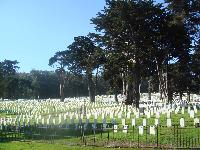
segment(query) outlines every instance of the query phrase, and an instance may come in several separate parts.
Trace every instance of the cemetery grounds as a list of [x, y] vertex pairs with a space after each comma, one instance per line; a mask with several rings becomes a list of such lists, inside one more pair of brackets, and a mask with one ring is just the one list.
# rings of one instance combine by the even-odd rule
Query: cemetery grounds
[[183, 148], [187, 149], [192, 148], [200, 149], [200, 130], [199, 126], [200, 110], [199, 95], [192, 95], [191, 102], [188, 102], [184, 96], [183, 101], [180, 101], [177, 97], [172, 104], [167, 105], [167, 104], [159, 100], [159, 94], [153, 94], [152, 101], [148, 100], [146, 93], [141, 95], [140, 109], [137, 109], [132, 106], [125, 106], [122, 101], [123, 101], [124, 97], [118, 94], [119, 104], [114, 101], [114, 96], [96, 96], [96, 103], [90, 103], [88, 97], [70, 98], [66, 98], [64, 103], [57, 99], [23, 100], [25, 99], [13, 100], [0, 100], [0, 149], [67, 149], [124, 149], [176, 149]]

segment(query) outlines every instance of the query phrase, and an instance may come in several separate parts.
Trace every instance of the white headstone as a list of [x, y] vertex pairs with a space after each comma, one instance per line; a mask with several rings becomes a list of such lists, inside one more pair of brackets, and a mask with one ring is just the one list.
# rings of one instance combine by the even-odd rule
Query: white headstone
[[114, 118], [113, 117], [113, 113], [110, 113], [110, 119]]
[[199, 118], [195, 118], [194, 121], [194, 126], [196, 123], [200, 123]]
[[156, 134], [155, 127], [156, 126], [150, 126], [150, 134], [155, 135]]
[[156, 118], [155, 121], [154, 125], [155, 124], [156, 127], [159, 123], [159, 119]]
[[39, 118], [36, 119], [36, 124], [39, 124]]
[[134, 117], [132, 120], [132, 126], [135, 126], [136, 125], [136, 121]]
[[181, 118], [180, 121], [180, 125], [181, 127], [185, 127], [185, 125], [184, 118]]
[[197, 110], [196, 106], [197, 105], [193, 106], [195, 114], [196, 112], [197, 114]]
[[121, 113], [118, 113], [118, 118], [121, 119], [122, 115]]
[[190, 113], [190, 105], [188, 108], [188, 113]]
[[114, 132], [116, 133], [118, 129], [118, 125], [114, 125]]
[[156, 117], [157, 119], [160, 118], [160, 112], [156, 112]]
[[171, 123], [172, 125], [171, 120], [169, 117], [167, 120], [167, 127], [171, 127]]
[[142, 135], [143, 135], [143, 126], [139, 126], [139, 134]]
[[150, 111], [147, 111], [146, 115], [148, 119], [151, 117]]
[[147, 127], [145, 126], [147, 126], [147, 121], [144, 117], [143, 122], [143, 126]]
[[130, 119], [130, 112], [127, 113], [127, 118]]
[[190, 118], [194, 118], [194, 110], [190, 110]]
[[42, 123], [44, 126], [44, 118], [42, 118]]
[[169, 112], [167, 112], [167, 118], [171, 118], [171, 113]]
[[94, 119], [97, 119], [97, 113], [94, 114]]
[[124, 125], [123, 128], [123, 133], [127, 133], [128, 129], [128, 125]]
[[104, 113], [102, 113], [102, 119], [106, 118], [105, 117]]

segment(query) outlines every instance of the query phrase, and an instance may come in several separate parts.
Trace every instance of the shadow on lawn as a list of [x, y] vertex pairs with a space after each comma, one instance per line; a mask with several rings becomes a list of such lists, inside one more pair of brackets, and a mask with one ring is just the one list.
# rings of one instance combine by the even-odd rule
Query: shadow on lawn
[[88, 123], [87, 126], [84, 124], [73, 124], [53, 125], [38, 125], [22, 126], [20, 127], [8, 125], [9, 126], [2, 126], [2, 130], [0, 130], [0, 142], [18, 141], [21, 140], [47, 140], [68, 139], [83, 138], [87, 136], [98, 135], [102, 136], [104, 133], [111, 132], [113, 128], [113, 126], [111, 123], [107, 124], [106, 129], [103, 128], [103, 124], [101, 123], [97, 123], [95, 127], [93, 123]]

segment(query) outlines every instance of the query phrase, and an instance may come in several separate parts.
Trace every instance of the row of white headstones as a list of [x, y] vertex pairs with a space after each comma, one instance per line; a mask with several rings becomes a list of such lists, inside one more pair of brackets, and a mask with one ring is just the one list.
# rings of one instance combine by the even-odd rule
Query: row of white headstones
[[[155, 125], [153, 125], [149, 126], [149, 134], [151, 134], [155, 135], [156, 133], [156, 128], [159, 124], [159, 121], [156, 117], [155, 121]], [[138, 126], [140, 136], [141, 135], [143, 135], [144, 131], [144, 127], [147, 127], [147, 119], [144, 118], [142, 122], [142, 125]], [[127, 133], [128, 131], [128, 125], [126, 123], [125, 119], [122, 119], [122, 123], [120, 124], [124, 127], [122, 129], [123, 133]], [[2, 117], [0, 121], [2, 125], [6, 126], [10, 124], [11, 124], [11, 120], [3, 120]], [[113, 128], [115, 133], [118, 132], [119, 129], [117, 124], [114, 123], [114, 120], [113, 122]], [[180, 127], [185, 127], [185, 125], [184, 118], [181, 118], [180, 121]], [[106, 129], [107, 127], [107, 123], [105, 118], [104, 117], [102, 124], [103, 122], [103, 128]], [[167, 127], [171, 127], [172, 126], [171, 119], [168, 118], [167, 121]], [[97, 119], [94, 119], [94, 121], [92, 125], [93, 129], [96, 129], [96, 124], [98, 123]], [[89, 123], [89, 119], [86, 119], [86, 121], [84, 125], [84, 129], [86, 130], [87, 126]], [[132, 119], [132, 127], [136, 127], [136, 120], [134, 119]], [[194, 126], [197, 123], [199, 123], [199, 119], [197, 118], [195, 118], [194, 121]], [[54, 125], [56, 124], [56, 121], [54, 117], [52, 120]], [[45, 123], [44, 118], [41, 118], [43, 126]], [[50, 119], [47, 119], [47, 125], [49, 125]], [[79, 118], [79, 124], [83, 123], [82, 122], [81, 118], [80, 120]], [[27, 125], [26, 124], [24, 120], [23, 122], [23, 126]], [[37, 124], [39, 124], [39, 117], [37, 120]], [[74, 122], [72, 118], [71, 123], [72, 125]], [[20, 122], [18, 122], [18, 126], [20, 126]], [[28, 122], [28, 125], [30, 125], [30, 122]], [[78, 125], [77, 123], [76, 125]], [[67, 129], [67, 126], [66, 127]]]
[[[110, 96], [106, 99], [105, 95], [104, 98], [99, 96], [97, 99], [97, 103], [91, 105], [88, 98], [81, 98], [67, 99], [65, 103], [63, 103], [58, 100], [50, 100], [40, 101], [30, 100], [8, 101], [0, 102], [0, 110], [11, 110], [16, 113], [20, 114], [14, 118], [10, 117], [1, 118], [0, 123], [5, 125], [18, 122], [23, 122], [23, 124], [30, 123], [33, 118], [37, 124], [51, 124], [51, 123], [56, 124], [60, 124], [68, 118], [70, 119], [70, 123], [74, 124], [74, 118], [78, 119], [80, 124], [84, 118], [83, 113], [81, 115], [78, 111], [79, 108], [85, 105], [87, 109], [86, 110], [86, 119], [85, 121], [86, 127], [93, 114], [94, 122], [92, 123], [96, 126], [97, 120], [101, 115], [103, 125], [106, 126], [106, 117], [107, 119], [109, 114], [113, 124], [114, 124], [116, 115], [119, 119], [123, 119], [122, 120], [121, 124], [125, 129], [129, 127], [126, 124], [125, 118], [129, 119], [132, 118], [131, 114], [134, 114], [135, 119], [133, 117], [131, 126], [136, 126], [136, 119], [140, 117], [140, 111], [130, 106], [126, 107], [121, 104], [118, 105], [112, 101], [112, 103], [109, 101], [115, 97]], [[173, 111], [177, 115], [180, 111], [183, 115], [185, 112], [185, 108], [179, 106], [175, 109], [168, 105], [164, 105], [155, 98], [153, 102], [158, 101], [157, 105], [160, 106], [158, 110], [152, 101], [151, 109], [147, 104], [142, 106], [147, 108], [145, 112], [146, 118], [143, 119], [142, 124], [139, 129], [143, 127], [147, 126], [147, 119], [154, 115], [156, 116], [154, 124], [151, 128], [155, 127], [155, 126], [159, 125], [160, 114], [167, 114], [167, 127], [172, 127], [171, 114]], [[190, 118], [194, 118], [194, 124], [199, 123], [199, 119], [194, 117], [197, 112], [197, 108], [194, 104], [192, 111], [188, 106], [188, 111]], [[180, 127], [185, 127], [185, 122], [184, 118], [180, 118]], [[58, 123], [56, 118], [51, 116], [49, 113], [54, 109], [55, 114], [58, 118]], [[49, 114], [48, 118], [44, 118], [43, 113]], [[63, 110], [66, 113], [58, 113]], [[118, 98], [122, 99], [124, 97], [120, 96]], [[115, 128], [118, 126], [116, 125], [113, 127]], [[98, 100], [101, 101], [98, 104]], [[102, 99], [104, 100], [102, 104]]]

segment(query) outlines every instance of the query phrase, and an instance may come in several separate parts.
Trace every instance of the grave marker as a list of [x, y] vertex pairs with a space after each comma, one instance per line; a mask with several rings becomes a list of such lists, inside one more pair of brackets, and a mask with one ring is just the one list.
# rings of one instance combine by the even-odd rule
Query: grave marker
[[155, 127], [156, 126], [150, 126], [150, 133], [151, 135], [155, 135], [156, 134]]
[[185, 125], [184, 118], [181, 118], [180, 121], [180, 125], [181, 127], [185, 127]]
[[172, 125], [171, 120], [169, 117], [167, 120], [167, 127], [171, 127], [171, 123]]
[[124, 125], [123, 128], [123, 133], [127, 133], [128, 129], [128, 125]]
[[139, 126], [139, 134], [142, 135], [143, 135], [143, 126]]
[[147, 127], [145, 126], [147, 126], [147, 121], [144, 117], [143, 122], [143, 126]]
[[135, 126], [136, 125], [136, 121], [134, 117], [132, 120], [132, 126]]
[[118, 127], [118, 125], [114, 125], [114, 132], [117, 133]]
[[159, 119], [156, 118], [155, 121], [154, 125], [157, 126], [159, 123]]
[[194, 110], [190, 110], [190, 118], [194, 118]]

